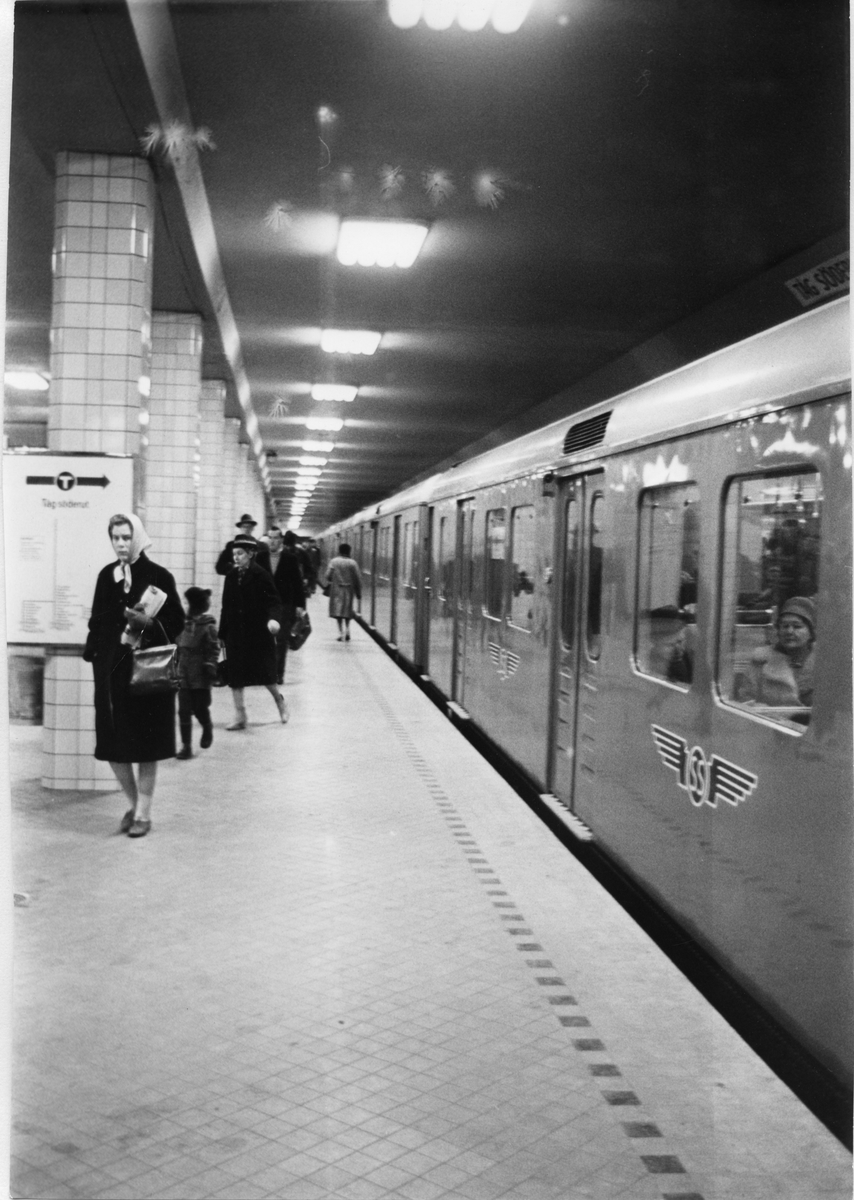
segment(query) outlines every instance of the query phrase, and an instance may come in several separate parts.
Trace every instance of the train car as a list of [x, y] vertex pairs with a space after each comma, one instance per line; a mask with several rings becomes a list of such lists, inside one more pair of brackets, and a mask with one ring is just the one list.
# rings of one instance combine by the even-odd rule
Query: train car
[[850, 331], [847, 296], [428, 479], [326, 531], [328, 547], [343, 538], [353, 544], [366, 580], [363, 616], [379, 638], [440, 689], [455, 717], [474, 722], [536, 785], [549, 807], [580, 837], [590, 837], [697, 940], [847, 1091], [851, 1088], [852, 560]]

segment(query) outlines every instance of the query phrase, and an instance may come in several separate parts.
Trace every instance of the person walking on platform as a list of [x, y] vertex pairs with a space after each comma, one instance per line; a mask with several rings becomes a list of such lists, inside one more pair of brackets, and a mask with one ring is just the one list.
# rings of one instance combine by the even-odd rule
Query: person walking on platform
[[233, 694], [236, 716], [228, 730], [244, 730], [248, 724], [243, 692], [246, 686], [264, 686], [274, 698], [283, 724], [288, 721], [288, 711], [284, 699], [277, 686], [275, 637], [281, 626], [281, 603], [272, 576], [253, 561], [258, 544], [253, 537], [241, 533], [233, 540], [233, 553], [235, 566], [226, 576], [223, 593], [219, 635], [225, 646], [227, 680]]
[[[235, 526], [240, 532], [238, 536], [248, 537], [255, 543], [256, 549], [255, 561], [257, 566], [270, 572], [271, 568], [269, 552], [266, 546], [259, 540], [254, 538], [252, 531], [258, 524], [249, 513], [243, 513]], [[236, 538], [227, 543], [218, 558], [215, 569], [217, 574], [225, 577], [235, 564], [232, 552]]]
[[202, 726], [201, 749], [209, 748], [213, 740], [213, 729], [210, 712], [211, 686], [216, 678], [219, 647], [215, 618], [209, 611], [211, 590], [192, 586], [184, 593], [189, 607], [184, 629], [177, 639], [179, 692], [178, 697], [179, 724], [182, 746], [175, 757], [182, 760], [192, 758], [192, 717], [196, 717]]
[[329, 616], [337, 620], [339, 631], [338, 641], [350, 641], [349, 625], [354, 613], [354, 599], [361, 600], [361, 576], [358, 565], [351, 556], [351, 546], [347, 543], [341, 543], [338, 548], [338, 554], [330, 561], [324, 580], [324, 587], [329, 587]]
[[116, 559], [101, 570], [97, 578], [83, 659], [93, 665], [95, 700], [96, 759], [109, 763], [130, 806], [122, 818], [119, 830], [133, 838], [145, 836], [151, 829], [151, 811], [158, 761], [175, 756], [175, 708], [173, 691], [141, 696], [129, 692], [134, 649], [145, 634], [146, 647], [173, 641], [183, 626], [184, 614], [173, 576], [164, 568], [149, 560], [143, 552], [152, 544], [137, 515], [120, 513], [109, 518], [108, 531]]
[[292, 531], [285, 532], [284, 537], [279, 526], [272, 526], [267, 534], [273, 578], [280, 599], [282, 613], [280, 630], [276, 637], [276, 652], [277, 684], [283, 685], [286, 665], [289, 635], [294, 622], [304, 610], [306, 602], [305, 583], [294, 548], [296, 538]]

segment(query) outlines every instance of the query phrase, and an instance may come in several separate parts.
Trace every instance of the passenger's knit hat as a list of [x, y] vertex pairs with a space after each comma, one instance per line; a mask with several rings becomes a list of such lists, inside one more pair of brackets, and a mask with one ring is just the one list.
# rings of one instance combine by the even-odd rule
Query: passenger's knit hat
[[249, 525], [253, 527], [257, 526], [257, 521], [254, 520], [250, 514], [244, 513], [236, 523], [236, 527], [239, 528], [245, 525]]
[[807, 597], [794, 596], [784, 602], [780, 610], [778, 618], [778, 624], [784, 615], [795, 615], [810, 626], [811, 632], [815, 637], [816, 625], [816, 610], [814, 600]]

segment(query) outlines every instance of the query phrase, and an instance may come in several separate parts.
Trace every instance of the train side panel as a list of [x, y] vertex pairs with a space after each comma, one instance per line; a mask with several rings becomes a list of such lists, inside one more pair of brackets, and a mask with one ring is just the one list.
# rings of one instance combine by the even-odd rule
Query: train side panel
[[[850, 1079], [850, 1036], [852, 1009], [850, 849], [851, 845], [851, 478], [843, 432], [850, 427], [849, 405], [837, 401], [808, 406], [620, 457], [608, 462], [602, 687], [608, 701], [598, 706], [597, 770], [580, 778], [573, 806], [604, 847], [686, 924], [723, 964], [840, 1077]], [[690, 629], [691, 680], [655, 677], [638, 664], [638, 615], [643, 614], [644, 526], [653, 507], [641, 497], [675, 495], [681, 504], [696, 503], [699, 529], [695, 620]], [[763, 709], [733, 702], [735, 674], [746, 669], [772, 640], [774, 606], [792, 592], [810, 594], [817, 569], [814, 703], [809, 712]], [[658, 581], [681, 572], [685, 560], [667, 561], [648, 549], [647, 575]], [[788, 558], [768, 545], [778, 533], [795, 535], [800, 521], [803, 535]], [[782, 496], [779, 519], [773, 516], [773, 490]], [[752, 578], [755, 589], [733, 587]], [[778, 593], [761, 596], [768, 581]]]

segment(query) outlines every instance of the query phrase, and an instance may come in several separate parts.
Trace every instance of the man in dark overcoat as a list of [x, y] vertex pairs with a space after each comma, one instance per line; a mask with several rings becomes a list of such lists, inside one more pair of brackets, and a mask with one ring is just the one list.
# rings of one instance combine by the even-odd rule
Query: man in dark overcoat
[[276, 640], [277, 681], [280, 686], [284, 681], [289, 635], [297, 616], [302, 614], [306, 605], [305, 584], [297, 556], [294, 550], [295, 536], [290, 530], [283, 536], [279, 526], [272, 526], [267, 534], [273, 578], [282, 606], [281, 628]]

